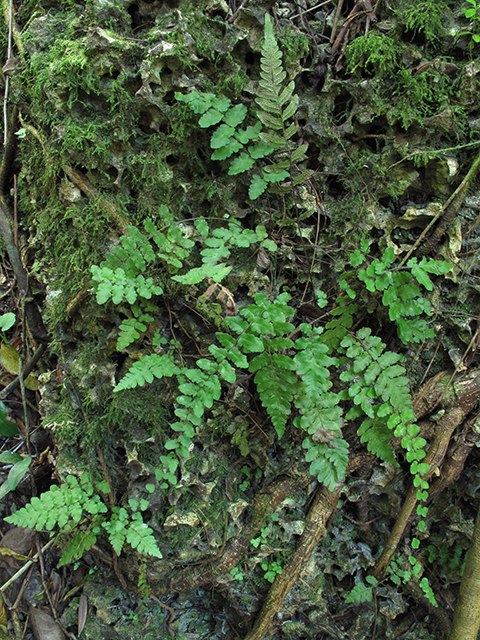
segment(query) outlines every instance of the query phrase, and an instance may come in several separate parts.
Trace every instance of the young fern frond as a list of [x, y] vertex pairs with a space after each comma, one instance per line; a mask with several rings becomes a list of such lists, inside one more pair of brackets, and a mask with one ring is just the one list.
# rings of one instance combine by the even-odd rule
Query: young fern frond
[[282, 132], [282, 136], [277, 140], [277, 144], [271, 146], [278, 148], [283, 148], [286, 141], [292, 137], [297, 131], [296, 125], [292, 125], [286, 131], [284, 123], [294, 115], [298, 107], [299, 99], [297, 95], [293, 95], [295, 85], [293, 80], [282, 91], [282, 84], [286, 77], [286, 73], [283, 69], [281, 52], [274, 37], [273, 28], [269, 14], [265, 14], [265, 36], [262, 51], [260, 80], [258, 90], [258, 96], [254, 99], [261, 108], [257, 113], [259, 120], [269, 129]]
[[[178, 101], [188, 104], [195, 113], [202, 114], [198, 124], [205, 128], [222, 122], [212, 135], [210, 145], [214, 151], [211, 158], [215, 160], [225, 160], [237, 154], [230, 163], [228, 175], [237, 175], [250, 170], [257, 161], [271, 155], [275, 151], [279, 153], [274, 162], [262, 164], [261, 175], [257, 173], [253, 175], [249, 190], [249, 197], [253, 200], [257, 198], [271, 185], [272, 191], [284, 193], [307, 180], [314, 172], [310, 170], [299, 173], [296, 166], [306, 159], [307, 143], [297, 146], [291, 140], [298, 130], [298, 125], [292, 122], [289, 126], [286, 122], [294, 117], [300, 100], [294, 93], [295, 85], [293, 79], [285, 86], [286, 73], [282, 65], [282, 55], [276, 41], [270, 16], [265, 14], [265, 37], [262, 48], [261, 74], [256, 102], [260, 108], [256, 114], [259, 121], [253, 126], [248, 126], [244, 129], [237, 128], [244, 120], [248, 112], [244, 105], [230, 106], [230, 100], [210, 94], [201, 94], [195, 91], [185, 95], [176, 92], [175, 96]], [[287, 181], [284, 185], [276, 184]]]
[[304, 323], [301, 327], [304, 336], [295, 342], [295, 347], [298, 351], [294, 358], [300, 382], [294, 403], [301, 415], [294, 419], [294, 425], [306, 431], [310, 437], [306, 437], [302, 445], [307, 451], [305, 456], [306, 462], [311, 462], [310, 471], [319, 481], [332, 490], [337, 482], [343, 479], [348, 461], [348, 444], [341, 436], [341, 409], [338, 405], [340, 400], [338, 394], [330, 391], [332, 385], [329, 368], [338, 365], [338, 359], [327, 356], [328, 346], [323, 342], [322, 328], [314, 328]]
[[251, 372], [256, 372], [254, 381], [262, 403], [270, 417], [279, 438], [283, 436], [288, 418], [290, 414], [292, 401], [297, 385], [297, 377], [293, 372], [296, 367], [292, 359], [285, 355], [267, 351], [255, 357], [251, 362], [249, 368]]
[[131, 389], [139, 386], [143, 386], [146, 382], [151, 383], [155, 378], [160, 379], [166, 377], [171, 377], [179, 373], [179, 369], [174, 363], [170, 354], [152, 354], [148, 355], [144, 355], [140, 361], [135, 362], [119, 383], [114, 387], [114, 392], [118, 392], [127, 389]]

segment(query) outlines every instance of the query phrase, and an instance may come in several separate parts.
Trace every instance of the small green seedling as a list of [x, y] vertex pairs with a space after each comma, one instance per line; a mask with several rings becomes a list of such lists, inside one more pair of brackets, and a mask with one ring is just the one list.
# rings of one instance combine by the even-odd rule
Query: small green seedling
[[14, 313], [9, 312], [0, 316], [0, 329], [2, 338], [5, 343], [8, 344], [5, 334], [5, 332], [9, 330], [15, 323], [16, 318]]
[[[8, 451], [4, 451], [0, 456], [0, 462], [4, 464], [13, 464], [13, 466], [10, 470], [7, 478], [0, 487], [0, 500], [11, 491], [15, 490], [18, 485], [27, 473], [31, 462], [31, 457], [27, 456], [24, 459], [20, 454]], [[13, 423], [8, 423], [14, 426]]]

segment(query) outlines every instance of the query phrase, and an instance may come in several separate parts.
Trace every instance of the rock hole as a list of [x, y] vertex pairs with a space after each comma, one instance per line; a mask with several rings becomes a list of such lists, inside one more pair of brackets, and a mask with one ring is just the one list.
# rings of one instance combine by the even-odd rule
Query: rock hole
[[404, 43], [412, 44], [422, 49], [426, 44], [426, 38], [424, 34], [418, 31], [406, 29], [402, 34], [401, 39]]
[[174, 166], [178, 164], [179, 160], [177, 159], [179, 158], [172, 154], [169, 154], [165, 159], [166, 163], [170, 166]]
[[117, 180], [119, 173], [117, 168], [112, 166], [107, 169], [106, 173], [111, 177], [113, 181]]
[[133, 96], [137, 93], [142, 86], [142, 83], [141, 76], [135, 76], [135, 77], [129, 80], [125, 87], [129, 94]]
[[139, 117], [138, 126], [144, 134], [150, 135], [156, 133], [155, 129], [151, 126], [153, 122], [152, 117], [150, 113], [146, 111], [141, 111]]
[[173, 90], [167, 92], [164, 97], [163, 102], [168, 105], [171, 106], [176, 103], [175, 97], [175, 93]]
[[150, 82], [149, 85], [153, 95], [155, 97], [159, 95], [161, 89], [161, 85], [153, 82]]
[[226, 18], [227, 14], [223, 11], [222, 10], [217, 8], [210, 14], [211, 19], [218, 18], [222, 20], [223, 20]]
[[335, 177], [331, 177], [327, 179], [327, 191], [330, 196], [334, 197], [338, 197], [345, 194], [345, 188], [343, 182], [339, 178]]
[[348, 93], [342, 92], [335, 98], [334, 105], [333, 113], [332, 114], [334, 123], [338, 125], [342, 124], [346, 122], [348, 118], [350, 109], [352, 105], [353, 101], [352, 96]]
[[320, 166], [319, 158], [320, 152], [318, 148], [314, 144], [309, 144], [307, 151], [308, 160], [307, 161], [307, 168], [315, 171], [319, 170]]

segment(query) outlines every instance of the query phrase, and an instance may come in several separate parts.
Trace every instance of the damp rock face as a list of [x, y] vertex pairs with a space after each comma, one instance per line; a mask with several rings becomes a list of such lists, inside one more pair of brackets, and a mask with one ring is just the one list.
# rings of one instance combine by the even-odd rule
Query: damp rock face
[[[271, 300], [288, 290], [295, 310], [289, 322], [328, 323], [341, 274], [351, 269], [349, 259], [363, 238], [373, 255], [390, 247], [399, 258], [410, 250], [470, 168], [480, 124], [477, 108], [480, 45], [472, 45], [472, 26], [455, 2], [425, 0], [423, 12], [415, 0], [359, 11], [359, 4], [347, 3], [336, 21], [336, 7], [313, 2], [154, 0], [93, 0], [87, 4], [44, 1], [17, 10], [24, 51], [12, 73], [11, 97], [20, 107], [17, 158], [19, 219], [25, 259], [44, 299], [43, 307], [53, 340], [51, 369], [41, 375], [42, 417], [60, 444], [56, 473], [80, 475], [86, 464], [98, 467], [96, 445], [101, 446], [120, 500], [148, 503], [142, 516], [157, 538], [164, 559], [147, 570], [135, 553], [121, 568], [133, 585], [142, 575], [166, 577], [175, 565], [210, 561], [241, 538], [258, 490], [282, 476], [295, 477], [308, 472], [300, 435], [292, 420], [281, 443], [256, 395], [253, 371], [234, 384], [223, 381], [221, 401], [210, 405], [208, 418], [196, 424], [195, 437], [170, 446], [186, 449], [174, 464], [168, 454], [179, 390], [174, 377], [146, 380], [124, 394], [112, 390], [145, 355], [175, 353], [174, 361], [186, 367], [209, 357], [217, 335], [261, 291]], [[291, 81], [299, 103], [289, 122], [296, 124], [291, 147], [308, 146], [297, 170], [310, 172], [308, 181], [282, 193], [273, 183], [255, 200], [248, 189], [260, 163], [239, 174], [229, 172], [229, 158], [212, 159], [215, 126], [201, 127], [199, 114], [175, 97], [197, 91], [246, 109], [245, 127], [257, 124], [265, 14], [271, 14], [285, 72], [284, 89]], [[287, 603], [292, 619], [278, 617], [289, 637], [315, 637], [318, 627], [340, 636], [331, 620], [344, 614], [342, 597], [374, 563], [377, 549], [365, 527], [360, 541], [353, 523], [368, 498], [380, 521], [372, 536], [381, 539], [401, 503], [403, 477], [391, 466], [378, 467], [368, 479], [353, 479], [343, 494], [349, 517], [337, 514], [330, 539], [318, 546]], [[271, 582], [300, 538], [313, 484], [305, 483], [295, 498], [285, 502], [260, 525], [244, 558], [219, 578], [221, 592], [213, 597], [208, 589], [179, 597], [176, 631], [222, 637], [230, 623], [244, 632]], [[437, 253], [456, 265], [452, 279], [430, 295], [429, 304], [440, 318], [438, 332], [453, 328], [458, 335], [444, 340], [452, 348], [469, 343], [476, 327], [468, 314], [478, 306], [478, 236], [475, 224], [479, 199], [473, 192], [442, 238]], [[141, 276], [163, 292], [131, 303], [128, 297], [99, 304], [93, 288], [91, 265], [102, 265], [108, 253], [123, 247], [125, 264], [134, 252], [126, 240], [131, 226], [140, 229], [154, 249], [155, 260], [145, 262]], [[122, 598], [117, 592], [101, 604], [93, 587], [89, 595], [98, 612], [84, 633], [126, 638], [135, 609], [111, 613], [111, 602]], [[225, 280], [178, 280], [178, 263], [195, 268], [214, 251], [232, 267]], [[379, 627], [386, 638], [393, 633], [392, 621], [406, 610], [404, 595], [390, 584], [379, 591]], [[445, 305], [457, 277], [466, 316], [447, 321]], [[371, 297], [366, 302], [365, 315], [382, 336], [392, 337], [386, 313], [378, 319]], [[353, 639], [365, 636], [375, 612], [367, 608], [349, 627]], [[412, 358], [415, 383], [422, 379], [421, 360], [395, 338], [394, 348]], [[323, 428], [312, 430], [313, 441], [326, 446], [338, 434]], [[124, 348], [117, 346], [122, 325], [128, 327], [134, 339]], [[464, 265], [459, 255], [466, 229], [470, 251]], [[164, 610], [155, 628], [170, 633]], [[432, 344], [427, 344], [424, 357], [441, 360]], [[260, 242], [237, 239], [264, 232]], [[84, 560], [93, 572], [94, 557]]]

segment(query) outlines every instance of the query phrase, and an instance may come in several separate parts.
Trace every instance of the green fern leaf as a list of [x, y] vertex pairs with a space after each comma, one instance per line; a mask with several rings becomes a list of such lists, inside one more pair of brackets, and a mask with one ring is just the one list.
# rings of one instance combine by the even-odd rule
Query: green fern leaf
[[295, 348], [299, 350], [294, 359], [297, 370], [297, 374], [301, 380], [301, 384], [295, 398], [295, 406], [300, 410], [301, 415], [293, 421], [295, 425], [313, 435], [320, 429], [333, 431], [339, 434], [341, 425], [341, 410], [338, 406], [340, 396], [329, 391], [332, 385], [329, 379], [330, 375], [329, 368], [337, 365], [337, 359], [327, 356], [328, 348], [323, 342], [322, 328], [313, 329], [308, 325], [304, 324], [300, 327], [306, 336], [295, 341]]
[[[283, 122], [281, 118], [273, 115], [270, 113], [263, 111], [258, 111], [257, 114], [258, 119], [267, 127], [274, 130], [283, 130]], [[285, 142], [281, 145], [284, 146]]]
[[247, 152], [242, 152], [238, 157], [233, 160], [228, 171], [228, 175], [236, 175], [244, 172], [251, 168], [254, 164], [254, 160]]
[[308, 181], [314, 173], [314, 171], [309, 169], [294, 177], [292, 184], [293, 186], [297, 186], [304, 183]]
[[97, 536], [90, 530], [85, 532], [81, 531], [77, 532], [72, 539], [67, 545], [57, 565], [60, 567], [70, 564], [74, 560], [80, 559], [86, 551], [87, 551], [97, 542]]
[[248, 147], [248, 151], [251, 157], [255, 159], [259, 159], [264, 157], [270, 154], [274, 149], [269, 145], [263, 141], [260, 141], [255, 144]]
[[140, 553], [159, 558], [163, 557], [157, 545], [152, 529], [140, 520], [132, 519], [127, 530], [127, 542]]
[[118, 392], [122, 390], [134, 388], [138, 386], [142, 386], [147, 382], [151, 383], [155, 378], [171, 377], [179, 372], [178, 368], [172, 361], [170, 355], [151, 354], [143, 357], [139, 362], [134, 363], [127, 373], [115, 387], [113, 392]]
[[319, 481], [332, 491], [334, 490], [336, 484], [344, 479], [348, 463], [348, 443], [341, 438], [337, 438], [328, 444], [324, 443], [314, 444], [310, 438], [306, 438], [302, 445], [307, 451], [305, 458], [307, 462], [311, 462], [309, 470], [312, 476], [316, 476]]
[[345, 600], [345, 604], [356, 603], [371, 602], [373, 599], [373, 594], [372, 587], [366, 585], [362, 582], [358, 582], [350, 592]]
[[146, 325], [135, 318], [131, 318], [123, 321], [119, 328], [120, 330], [120, 334], [117, 343], [117, 350], [120, 351], [131, 344], [140, 337], [140, 332], [146, 331], [147, 327]]
[[306, 159], [306, 151], [308, 147], [308, 144], [304, 144], [300, 145], [292, 152], [291, 157], [291, 162], [293, 163], [297, 163], [301, 162]]
[[219, 123], [223, 118], [224, 114], [217, 109], [212, 107], [200, 118], [199, 122], [199, 126], [203, 128], [209, 128], [209, 127]]
[[298, 95], [294, 95], [289, 104], [285, 109], [283, 112], [281, 117], [283, 122], [284, 122], [294, 116], [298, 108], [299, 100], [299, 99]]
[[218, 148], [216, 150], [211, 156], [211, 159], [220, 161], [228, 158], [232, 155], [240, 150], [242, 146], [239, 142], [231, 138], [225, 145]]
[[357, 432], [360, 437], [360, 441], [367, 444], [367, 449], [382, 460], [395, 466], [398, 466], [393, 450], [390, 444], [392, 433], [390, 429], [385, 424], [385, 420], [381, 418], [372, 419], [367, 417], [362, 423]]
[[245, 105], [239, 104], [229, 109], [225, 114], [223, 119], [225, 123], [229, 126], [234, 128], [243, 122], [247, 114], [247, 109]]
[[263, 353], [250, 361], [249, 370], [256, 373], [254, 379], [262, 404], [271, 418], [271, 421], [280, 439], [285, 430], [287, 420], [290, 414], [293, 397], [297, 384], [297, 377], [293, 372], [296, 366], [293, 360], [287, 356], [280, 354]]
[[285, 138], [276, 134], [268, 133], [261, 133], [259, 136], [261, 140], [273, 148], [277, 150], [285, 148]]
[[295, 85], [294, 81], [291, 81], [285, 88], [281, 93], [279, 97], [278, 98], [278, 103], [281, 107], [282, 106], [288, 102], [292, 97], [295, 86]]
[[205, 264], [200, 267], [191, 269], [186, 274], [174, 276], [171, 278], [185, 285], [190, 285], [197, 284], [208, 278], [209, 278], [215, 282], [220, 283], [230, 272], [233, 266], [227, 266], [223, 264], [212, 265], [210, 264]]
[[268, 185], [266, 181], [256, 174], [254, 174], [249, 188], [249, 199], [254, 200], [264, 193]]
[[249, 126], [244, 130], [240, 130], [235, 133], [235, 137], [237, 138], [240, 143], [244, 145], [258, 137], [261, 131], [261, 123], [259, 122], [254, 126]]

